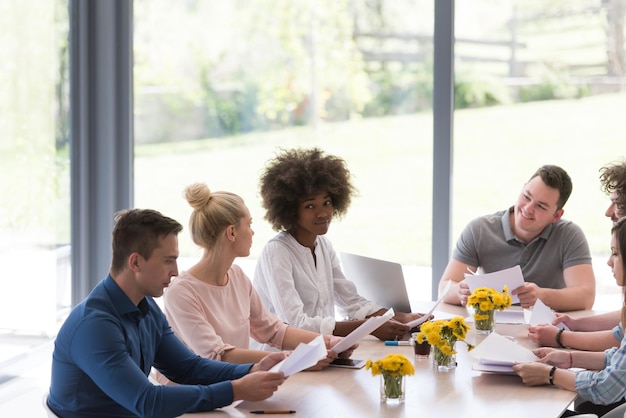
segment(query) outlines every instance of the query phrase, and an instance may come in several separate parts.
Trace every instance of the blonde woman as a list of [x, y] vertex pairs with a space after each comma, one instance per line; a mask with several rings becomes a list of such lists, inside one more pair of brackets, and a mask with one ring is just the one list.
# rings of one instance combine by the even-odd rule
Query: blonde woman
[[[299, 343], [307, 343], [317, 337], [318, 333], [292, 327], [282, 322], [265, 308], [251, 282], [239, 266], [232, 264], [235, 258], [249, 256], [253, 235], [252, 218], [242, 198], [235, 194], [223, 191], [211, 192], [208, 186], [200, 182], [187, 187], [183, 195], [193, 209], [189, 224], [193, 242], [203, 249], [203, 255], [197, 263], [174, 279], [164, 294], [164, 309], [169, 322], [176, 335], [193, 351], [204, 357], [237, 363], [253, 362], [266, 356], [268, 352], [248, 349], [250, 337], [259, 342], [284, 350], [294, 350]], [[335, 355], [329, 352], [329, 356], [318, 363], [313, 369], [322, 369], [330, 363]], [[337, 343], [341, 338], [325, 334], [324, 339], [328, 348]], [[341, 353], [341, 357], [349, 357], [352, 351]]]

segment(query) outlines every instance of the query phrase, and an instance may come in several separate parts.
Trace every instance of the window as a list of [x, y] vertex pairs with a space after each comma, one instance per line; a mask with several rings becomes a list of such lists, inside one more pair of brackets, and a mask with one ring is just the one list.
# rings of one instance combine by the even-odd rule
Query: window
[[[477, 1], [456, 1], [455, 93], [453, 220], [453, 241], [457, 238], [467, 222], [475, 217], [505, 209], [514, 204], [521, 188], [538, 167], [544, 164], [558, 164], [570, 174], [574, 186], [563, 217], [578, 224], [586, 234], [593, 254], [598, 291], [597, 303], [608, 293], [615, 294], [620, 292], [605, 262], [608, 254], [611, 222], [603, 215], [610, 201], [600, 190], [599, 170], [602, 166], [626, 158], [622, 145], [624, 129], [623, 109], [626, 104], [624, 91], [623, 29], [624, 9], [614, 9], [619, 1], [520, 2], [514, 1], [493, 2]], [[610, 299], [616, 308], [621, 298], [617, 296]]]
[[0, 100], [0, 193], [3, 198], [0, 204], [0, 257], [3, 268], [0, 302], [0, 328], [39, 333], [57, 333], [57, 310], [69, 307], [69, 268], [70, 262], [69, 239], [69, 163], [67, 115], [68, 105], [67, 74], [68, 22], [67, 1], [32, 1], [8, 0], [0, 3], [0, 45], [3, 56], [0, 74], [3, 90]]
[[[242, 195], [254, 219], [255, 236], [250, 259], [255, 259], [265, 243], [276, 233], [266, 224], [258, 195], [258, 178], [265, 164], [281, 148], [317, 146], [346, 159], [359, 192], [344, 220], [335, 220], [329, 234], [337, 251], [346, 251], [393, 260], [408, 265], [430, 265], [432, 170], [432, 69], [433, 1], [294, 1], [213, 2], [205, 1], [172, 2], [139, 0], [135, 2], [135, 193], [137, 206], [156, 208], [186, 224], [191, 210], [181, 195], [185, 186], [198, 181], [207, 183], [212, 190], [227, 190]], [[185, 230], [180, 238], [181, 256], [195, 259], [200, 255]]]

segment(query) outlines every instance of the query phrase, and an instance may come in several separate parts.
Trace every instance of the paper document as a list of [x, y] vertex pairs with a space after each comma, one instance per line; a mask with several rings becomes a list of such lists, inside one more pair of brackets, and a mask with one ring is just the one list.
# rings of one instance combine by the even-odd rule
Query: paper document
[[[546, 305], [538, 298], [532, 308], [529, 325], [534, 326], [544, 324], [551, 324], [556, 318], [555, 313]], [[570, 330], [564, 323], [558, 323], [557, 328], [561, 329]]]
[[[487, 287], [502, 291], [505, 285], [509, 288], [509, 292], [519, 287], [524, 285], [524, 278], [520, 266], [516, 264], [516, 266], [506, 269], [490, 273], [482, 274], [472, 274], [466, 273], [465, 278], [472, 293], [474, 289], [481, 287]], [[514, 303], [519, 303], [519, 297], [515, 295], [511, 295], [512, 301]]]
[[[501, 311], [495, 310], [495, 324], [523, 324], [528, 323], [528, 318], [530, 318], [530, 311], [525, 309], [516, 309], [515, 307]], [[472, 308], [468, 308], [469, 316], [465, 318], [466, 323], [471, 323], [475, 322], [473, 317], [474, 312]]]
[[313, 366], [322, 359], [326, 357], [327, 353], [323, 337], [320, 335], [310, 342], [308, 344], [300, 343], [292, 353], [282, 361], [273, 366], [270, 371], [275, 372], [282, 371], [286, 377]]
[[331, 348], [332, 351], [338, 354], [343, 352], [359, 342], [363, 338], [392, 318], [395, 314], [393, 308], [389, 308], [383, 315], [379, 316], [370, 317], [358, 327]]
[[405, 324], [410, 328], [414, 328], [426, 321], [434, 312], [437, 307], [443, 300], [445, 295], [449, 289], [451, 281], [448, 281], [441, 295], [430, 310], [426, 314], [421, 317], [409, 322]]
[[501, 374], [510, 374], [514, 375], [517, 374], [513, 371], [512, 366], [508, 365], [503, 366], [501, 365], [485, 364], [474, 362], [472, 365], [472, 370], [481, 372]]
[[499, 366], [488, 371], [512, 371], [512, 366], [517, 362], [531, 362], [539, 359], [532, 351], [503, 336], [493, 332], [487, 337], [473, 350], [469, 354], [481, 368], [490, 368], [484, 366]]

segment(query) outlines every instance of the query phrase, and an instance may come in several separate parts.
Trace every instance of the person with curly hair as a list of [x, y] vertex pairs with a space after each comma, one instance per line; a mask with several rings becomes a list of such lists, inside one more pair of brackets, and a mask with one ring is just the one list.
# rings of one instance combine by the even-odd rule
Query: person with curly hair
[[[368, 317], [382, 315], [387, 309], [359, 295], [355, 285], [343, 275], [338, 257], [326, 235], [332, 220], [344, 216], [356, 191], [345, 161], [338, 156], [325, 154], [320, 148], [284, 150], [267, 163], [260, 180], [260, 192], [266, 213], [265, 218], [278, 233], [264, 247], [257, 262], [253, 283], [265, 305], [283, 320], [293, 326], [325, 334], [347, 335], [365, 321]], [[395, 317], [371, 333], [383, 341], [401, 338], [410, 330], [406, 323], [423, 315], [395, 311]], [[335, 306], [339, 312], [347, 320], [335, 321]]]
[[601, 173], [600, 178], [602, 190], [609, 196], [611, 202], [605, 213], [605, 216], [609, 217], [615, 224], [621, 217], [626, 216], [626, 161], [622, 161], [622, 162], [610, 164], [605, 166], [600, 169]]
[[[301, 343], [308, 343], [321, 334], [287, 325], [274, 314], [268, 311], [262, 303], [250, 280], [239, 266], [233, 263], [235, 258], [249, 256], [253, 236], [252, 217], [242, 198], [234, 193], [223, 191], [212, 192], [205, 183], [195, 183], [185, 188], [184, 197], [193, 209], [189, 222], [193, 242], [204, 250], [200, 260], [191, 267], [174, 278], [164, 293], [164, 310], [173, 332], [196, 354], [210, 359], [239, 363], [256, 362], [268, 355], [267, 351], [250, 349], [250, 338], [281, 350], [293, 350]], [[319, 370], [326, 367], [337, 355], [330, 350], [327, 357], [316, 364], [310, 370]], [[324, 335], [327, 350], [340, 341], [341, 337]], [[157, 373], [156, 380], [162, 383], [169, 383], [163, 376]], [[353, 350], [348, 350], [340, 356], [348, 358]]]
[[[574, 318], [566, 314], [558, 314], [554, 324], [545, 324], [529, 327], [529, 337], [534, 341], [543, 346], [558, 347], [567, 347], [582, 350], [599, 351], [618, 346], [623, 337], [622, 328], [620, 324], [621, 310], [580, 318]], [[611, 219], [614, 223], [622, 217], [626, 216], [626, 161], [603, 166], [600, 170], [600, 177], [601, 189], [610, 197], [610, 204], [605, 212], [605, 216]], [[566, 330], [561, 331], [556, 327], [560, 322], [567, 326]]]

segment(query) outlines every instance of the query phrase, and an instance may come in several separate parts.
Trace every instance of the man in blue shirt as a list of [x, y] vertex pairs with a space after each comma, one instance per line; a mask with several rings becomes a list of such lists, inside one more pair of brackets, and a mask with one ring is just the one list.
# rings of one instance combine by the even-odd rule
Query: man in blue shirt
[[[266, 371], [285, 357], [283, 353], [269, 354], [258, 363], [240, 365], [210, 360], [196, 355], [186, 348], [172, 332], [162, 312], [153, 299], [162, 295], [172, 276], [177, 276], [178, 234], [183, 228], [179, 223], [152, 210], [132, 209], [117, 214], [112, 240], [113, 253], [110, 274], [96, 286], [87, 298], [74, 308], [58, 333], [53, 354], [51, 383], [47, 405], [60, 417], [114, 416], [119, 417], [174, 417], [188, 412], [208, 410], [228, 405], [237, 400], [259, 401], [270, 397], [285, 380], [283, 373]], [[149, 381], [148, 374], [153, 366], [171, 380], [180, 384], [172, 386], [156, 386]]]

